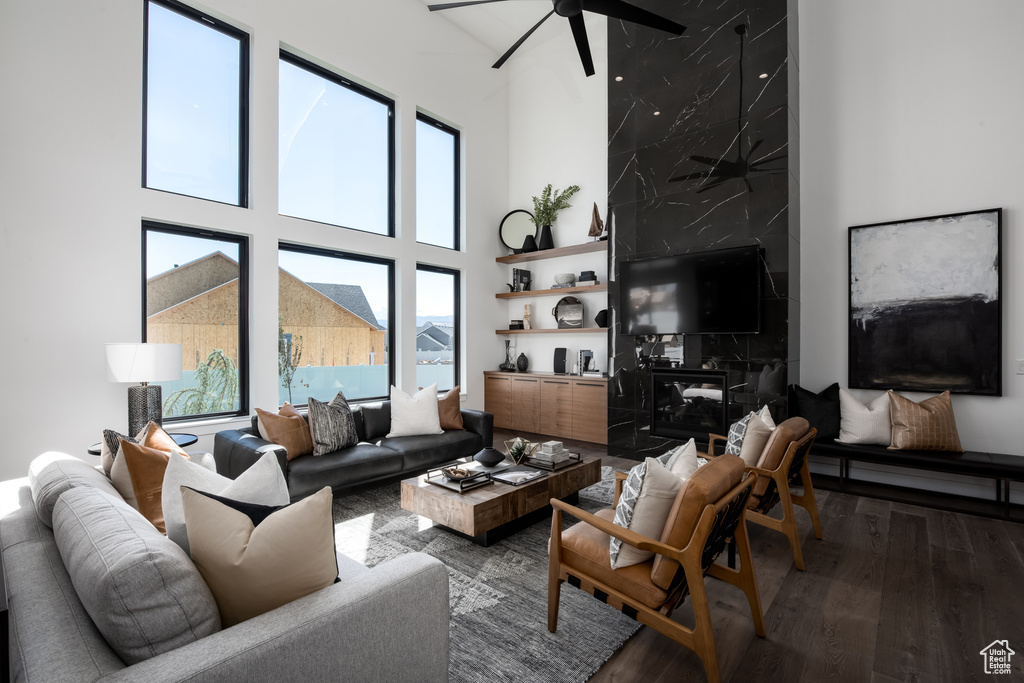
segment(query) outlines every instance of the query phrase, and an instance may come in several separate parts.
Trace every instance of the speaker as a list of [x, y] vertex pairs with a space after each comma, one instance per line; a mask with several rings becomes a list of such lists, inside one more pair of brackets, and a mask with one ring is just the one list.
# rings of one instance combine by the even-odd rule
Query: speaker
[[566, 374], [566, 365], [567, 349], [559, 347], [554, 349], [553, 366], [554, 366], [553, 371], [557, 374]]

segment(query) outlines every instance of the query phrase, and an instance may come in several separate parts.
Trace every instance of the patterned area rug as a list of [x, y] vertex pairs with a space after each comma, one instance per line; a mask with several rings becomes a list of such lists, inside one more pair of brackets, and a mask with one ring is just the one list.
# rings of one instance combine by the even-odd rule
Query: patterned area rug
[[[552, 683], [586, 681], [639, 627], [638, 623], [579, 590], [563, 583], [557, 634], [547, 631], [547, 544], [550, 534], [550, 519], [538, 522], [485, 549], [444, 530], [428, 526], [430, 522], [400, 508], [400, 487], [397, 483], [338, 497], [333, 505], [338, 550], [369, 567], [412, 551], [425, 552], [443, 561], [449, 569], [451, 614], [451, 680], [457, 682], [495, 681]], [[611, 505], [613, 490], [613, 469], [602, 467], [602, 481], [580, 492], [580, 507], [591, 512]], [[565, 516], [567, 527], [577, 522]]]

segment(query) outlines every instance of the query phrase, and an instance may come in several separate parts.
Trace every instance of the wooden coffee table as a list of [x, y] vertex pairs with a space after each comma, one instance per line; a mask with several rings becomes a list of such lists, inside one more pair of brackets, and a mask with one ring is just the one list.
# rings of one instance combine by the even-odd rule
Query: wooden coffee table
[[550, 514], [550, 500], [555, 497], [575, 504], [581, 489], [601, 480], [601, 457], [584, 455], [580, 463], [551, 473], [534, 481], [517, 486], [497, 482], [461, 493], [427, 482], [423, 475], [401, 481], [401, 508], [428, 518], [444, 528], [486, 546]]

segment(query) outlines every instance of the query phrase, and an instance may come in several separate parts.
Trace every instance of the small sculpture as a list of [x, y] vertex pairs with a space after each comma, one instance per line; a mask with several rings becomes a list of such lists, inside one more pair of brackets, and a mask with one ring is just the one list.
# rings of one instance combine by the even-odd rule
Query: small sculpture
[[524, 311], [523, 316], [524, 329], [532, 329], [531, 324], [531, 304], [524, 304]]
[[588, 234], [591, 237], [600, 237], [604, 228], [604, 223], [600, 217], [596, 201], [593, 206], [592, 221]]

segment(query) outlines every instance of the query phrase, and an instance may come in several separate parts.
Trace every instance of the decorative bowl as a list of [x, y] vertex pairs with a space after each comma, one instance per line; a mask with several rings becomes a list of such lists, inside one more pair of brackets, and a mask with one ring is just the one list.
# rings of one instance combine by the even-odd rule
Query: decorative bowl
[[490, 447], [480, 450], [474, 457], [475, 461], [486, 467], [493, 467], [504, 461], [505, 455], [496, 449]]
[[557, 284], [567, 284], [576, 282], [576, 277], [574, 273], [559, 273], [554, 276], [554, 279]]
[[446, 478], [451, 481], [460, 481], [475, 475], [476, 473], [462, 468], [452, 467], [446, 467], [441, 470]]

